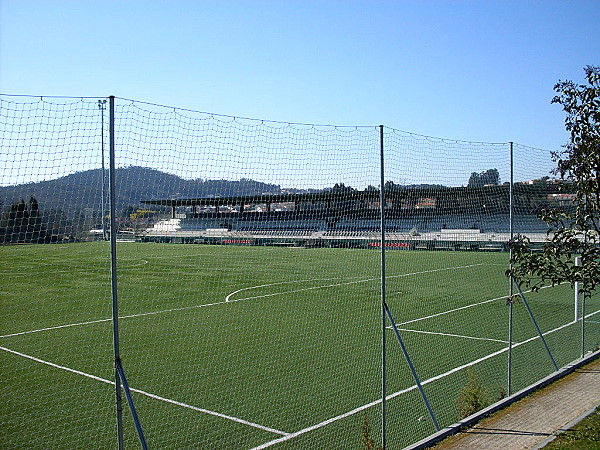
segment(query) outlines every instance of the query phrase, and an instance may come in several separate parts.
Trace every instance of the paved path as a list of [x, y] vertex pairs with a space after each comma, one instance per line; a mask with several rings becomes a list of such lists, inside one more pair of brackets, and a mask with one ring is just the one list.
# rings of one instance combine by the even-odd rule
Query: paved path
[[535, 449], [544, 443], [555, 433], [600, 404], [600, 357], [578, 370], [573, 373], [486, 419], [467, 431], [456, 435], [441, 443], [436, 449], [445, 450], [501, 449], [506, 450]]

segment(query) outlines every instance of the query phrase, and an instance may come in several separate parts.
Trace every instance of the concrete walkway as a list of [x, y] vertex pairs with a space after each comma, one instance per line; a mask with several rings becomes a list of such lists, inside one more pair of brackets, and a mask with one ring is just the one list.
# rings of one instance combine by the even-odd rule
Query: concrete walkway
[[491, 416], [483, 420], [471, 429], [446, 439], [435, 448], [444, 450], [501, 449], [505, 450], [526, 449], [538, 449], [547, 443], [562, 429], [568, 429], [577, 421], [600, 405], [600, 357], [596, 360], [574, 371], [574, 372]]

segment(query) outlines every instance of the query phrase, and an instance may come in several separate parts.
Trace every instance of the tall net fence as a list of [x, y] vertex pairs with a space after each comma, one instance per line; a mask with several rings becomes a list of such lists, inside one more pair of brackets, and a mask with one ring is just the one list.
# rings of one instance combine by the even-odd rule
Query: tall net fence
[[115, 444], [114, 381], [112, 370], [110, 247], [105, 242], [91, 243], [90, 230], [100, 228], [102, 209], [102, 120], [97, 100], [49, 99], [1, 96], [0, 102], [0, 202], [2, 209], [0, 220], [0, 264], [2, 275], [0, 327], [1, 389], [2, 398], [0, 448], [28, 448], [109, 447]]
[[[600, 303], [593, 297], [577, 310], [572, 287], [564, 285], [518, 294], [504, 273], [509, 267], [508, 241], [519, 232], [541, 246], [548, 228], [536, 215], [545, 204], [568, 205], [570, 196], [558, 191], [550, 173], [554, 165], [549, 152], [510, 143], [473, 143], [425, 137], [385, 127], [341, 127], [282, 123], [216, 115], [122, 99], [58, 99], [0, 96], [0, 169], [2, 297], [0, 344], [3, 372], [2, 446], [109, 447], [116, 442], [114, 322], [119, 323], [120, 356], [145, 439], [150, 448], [197, 447], [224, 448], [350, 448], [385, 441], [388, 449], [406, 446], [498, 399], [522, 389], [598, 346], [600, 335], [597, 319]], [[124, 400], [124, 445], [138, 445], [134, 421]], [[470, 405], [465, 396], [480, 386], [479, 405]], [[116, 285], [118, 311], [111, 310]]]

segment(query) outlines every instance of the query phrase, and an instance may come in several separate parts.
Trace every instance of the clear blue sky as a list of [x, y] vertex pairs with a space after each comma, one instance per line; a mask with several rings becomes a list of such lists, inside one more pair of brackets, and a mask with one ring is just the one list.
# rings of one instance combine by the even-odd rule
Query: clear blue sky
[[330, 1], [326, 0], [220, 1], [107, 1], [0, 0], [0, 92], [15, 94], [86, 96], [117, 96], [185, 108], [230, 115], [294, 122], [343, 125], [384, 125], [415, 133], [453, 139], [492, 142], [514, 142], [554, 150], [567, 142], [560, 106], [550, 104], [554, 85], [560, 78], [583, 82], [583, 66], [600, 64], [600, 0], [542, 1]]

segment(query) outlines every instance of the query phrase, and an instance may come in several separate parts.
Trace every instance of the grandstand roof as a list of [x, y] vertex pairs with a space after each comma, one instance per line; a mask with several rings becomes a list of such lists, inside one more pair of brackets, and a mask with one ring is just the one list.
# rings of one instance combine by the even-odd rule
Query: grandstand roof
[[267, 194], [240, 196], [214, 197], [189, 198], [181, 199], [158, 199], [141, 201], [142, 203], [169, 206], [212, 206], [237, 204], [276, 203], [293, 202], [316, 201], [323, 201], [343, 198], [344, 200], [355, 199], [379, 198], [379, 191], [353, 191], [345, 192], [325, 191], [327, 192], [291, 194], [293, 193], [277, 194]]
[[[145, 200], [141, 203], [174, 207], [181, 206], [212, 206], [238, 204], [276, 203], [291, 202], [321, 201], [344, 200], [379, 200], [379, 190], [346, 190], [340, 191], [330, 190], [321, 192], [301, 193], [266, 194], [238, 196], [164, 199]], [[392, 200], [413, 197], [425, 196], [438, 197], [442, 196], [461, 197], [495, 193], [501, 195], [508, 192], [509, 185], [499, 185], [474, 188], [464, 187], [422, 186], [415, 187], [411, 186], [407, 187], [400, 186], [393, 190], [385, 191], [386, 198]], [[544, 185], [544, 191], [549, 189], [549, 185]]]

